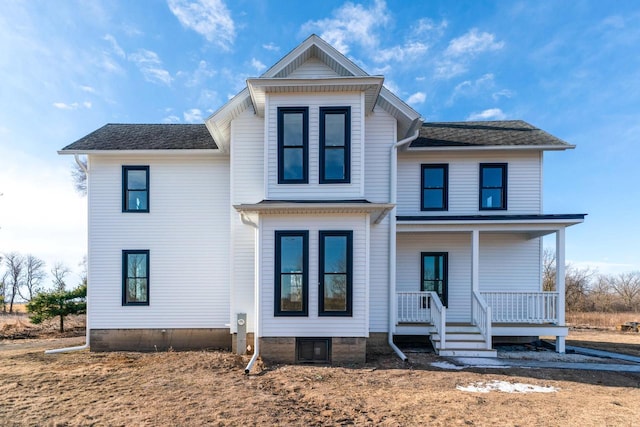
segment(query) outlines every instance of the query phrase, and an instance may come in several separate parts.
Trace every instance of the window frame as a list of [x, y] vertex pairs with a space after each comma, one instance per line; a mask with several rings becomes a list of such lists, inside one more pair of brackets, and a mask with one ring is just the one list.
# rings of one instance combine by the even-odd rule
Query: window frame
[[[488, 211], [507, 210], [507, 194], [508, 172], [508, 163], [479, 163], [479, 210], [484, 211]], [[499, 187], [484, 187], [483, 171], [487, 168], [497, 168], [502, 169], [502, 185]], [[502, 189], [501, 198], [499, 207], [483, 207], [483, 189]]]
[[[278, 107], [277, 112], [278, 167], [278, 184], [308, 184], [309, 180], [309, 107]], [[302, 145], [291, 145], [285, 146], [283, 127], [284, 123], [284, 115], [290, 113], [303, 115], [303, 138]], [[284, 157], [284, 153], [287, 148], [296, 149], [302, 148], [303, 152], [303, 177], [300, 179], [285, 179]]]
[[[279, 317], [308, 317], [308, 306], [309, 288], [308, 284], [309, 270], [309, 230], [276, 230], [274, 234], [274, 258], [274, 316]], [[303, 270], [302, 274], [303, 278], [302, 291], [302, 310], [296, 311], [285, 311], [281, 310], [282, 285], [281, 282], [282, 273], [281, 268], [281, 237], [286, 237], [288, 236], [303, 237]]]
[[[448, 211], [448, 190], [449, 164], [421, 164], [421, 193], [420, 200], [421, 206], [421, 211]], [[424, 171], [427, 169], [443, 169], [443, 187], [426, 187], [425, 182]], [[429, 208], [425, 207], [425, 203], [424, 196], [425, 191], [430, 189], [438, 190], [441, 189], [443, 193], [442, 198], [442, 207], [438, 208]]]
[[[347, 106], [319, 107], [319, 184], [350, 183], [351, 171], [351, 107]], [[330, 146], [326, 146], [325, 135], [325, 116], [328, 114], [344, 114], [345, 118], [344, 135], [344, 148]], [[341, 148], [344, 152], [344, 178], [336, 179], [326, 178], [325, 157], [326, 150], [336, 150]]]
[[[149, 165], [122, 165], [122, 213], [146, 213], [150, 212], [150, 180]], [[146, 172], [146, 189], [128, 189], [128, 171], [139, 171], [141, 170]], [[146, 209], [130, 209], [128, 204], [129, 198], [129, 191], [146, 191]]]
[[[122, 250], [122, 306], [146, 306], [150, 305], [150, 251], [139, 249], [137, 250]], [[137, 301], [131, 302], [127, 301], [127, 284], [129, 267], [128, 262], [128, 254], [144, 254], [146, 257], [146, 301]]]
[[[324, 230], [319, 232], [319, 242], [318, 281], [318, 316], [325, 317], [352, 317], [353, 313], [353, 230]], [[324, 257], [325, 241], [325, 237], [337, 237], [347, 237], [347, 260], [346, 271], [343, 273], [335, 273], [336, 274], [346, 274], [346, 309], [343, 311], [326, 311], [324, 306], [325, 274], [334, 274], [332, 273], [325, 273], [325, 261]]]
[[443, 257], [443, 276], [442, 283], [443, 281], [442, 289], [443, 287], [442, 303], [444, 307], [448, 307], [448, 263], [448, 252], [421, 252], [420, 261], [421, 265], [420, 270], [420, 286], [421, 292], [424, 292], [423, 288], [424, 282], [424, 260], [425, 256], [439, 256]]

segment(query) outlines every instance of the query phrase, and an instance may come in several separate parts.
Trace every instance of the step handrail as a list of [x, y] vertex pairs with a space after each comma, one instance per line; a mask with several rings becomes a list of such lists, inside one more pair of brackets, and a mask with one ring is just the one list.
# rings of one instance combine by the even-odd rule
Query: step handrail
[[478, 327], [485, 340], [485, 345], [487, 349], [492, 349], [492, 317], [491, 308], [479, 292], [473, 289], [472, 296], [472, 320], [474, 325]]
[[446, 347], [446, 308], [445, 308], [436, 292], [432, 291], [428, 292], [431, 303], [433, 308], [431, 311], [431, 322], [434, 326], [437, 332], [440, 337], [440, 350], [444, 350]]

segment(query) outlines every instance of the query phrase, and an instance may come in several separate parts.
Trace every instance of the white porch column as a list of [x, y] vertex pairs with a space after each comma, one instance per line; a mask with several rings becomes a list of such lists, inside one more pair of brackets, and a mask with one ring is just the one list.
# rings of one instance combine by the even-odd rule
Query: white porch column
[[472, 253], [472, 291], [479, 291], [479, 230], [475, 229], [472, 232], [472, 243], [471, 247]]
[[[565, 326], [565, 228], [561, 228], [556, 231], [556, 290], [558, 293], [558, 326]], [[565, 337], [556, 336], [556, 351], [559, 353], [565, 353]]]

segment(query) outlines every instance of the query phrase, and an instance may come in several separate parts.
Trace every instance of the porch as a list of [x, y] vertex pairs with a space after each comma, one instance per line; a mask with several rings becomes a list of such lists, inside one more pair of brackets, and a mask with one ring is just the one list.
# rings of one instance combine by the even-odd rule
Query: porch
[[428, 335], [435, 349], [440, 355], [457, 356], [477, 356], [495, 357], [495, 352], [492, 348], [492, 342], [495, 337], [506, 336], [533, 336], [550, 335], [558, 337], [566, 337], [569, 329], [560, 323], [562, 319], [559, 292], [524, 292], [520, 291], [502, 292], [472, 292], [470, 322], [447, 322], [447, 309], [442, 303], [436, 291], [396, 292], [397, 314], [396, 335]]

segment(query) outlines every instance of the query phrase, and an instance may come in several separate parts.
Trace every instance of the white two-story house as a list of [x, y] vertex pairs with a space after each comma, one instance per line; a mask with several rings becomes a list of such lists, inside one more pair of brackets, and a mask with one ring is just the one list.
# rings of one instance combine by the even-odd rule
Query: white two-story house
[[[522, 121], [425, 123], [418, 113], [383, 86], [383, 76], [371, 76], [314, 34], [257, 78], [248, 78], [246, 88], [200, 125], [108, 124], [63, 149], [60, 153], [88, 156], [88, 339], [91, 350], [191, 348], [227, 348], [285, 362], [331, 362], [364, 361], [367, 350], [390, 348], [405, 357], [393, 342], [394, 335], [429, 336], [437, 352], [444, 355], [493, 355], [492, 342], [500, 337], [557, 336], [557, 351], [564, 351], [564, 228], [583, 221], [583, 214], [544, 214], [542, 206], [543, 151], [571, 149], [570, 145]], [[558, 270], [556, 292], [542, 292], [542, 236], [555, 233]]]

